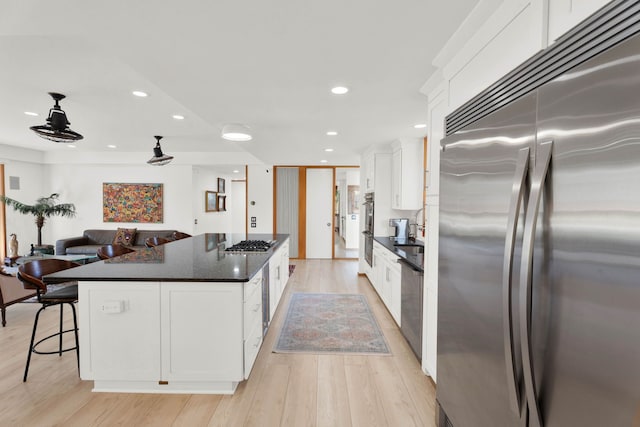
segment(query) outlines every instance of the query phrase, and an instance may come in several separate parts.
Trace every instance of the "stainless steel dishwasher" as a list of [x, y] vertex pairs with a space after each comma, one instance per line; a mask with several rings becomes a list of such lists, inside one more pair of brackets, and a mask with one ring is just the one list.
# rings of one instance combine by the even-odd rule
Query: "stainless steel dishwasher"
[[400, 262], [401, 266], [401, 331], [407, 341], [420, 362], [422, 359], [422, 341], [423, 319], [423, 272], [416, 269], [401, 258], [398, 262]]

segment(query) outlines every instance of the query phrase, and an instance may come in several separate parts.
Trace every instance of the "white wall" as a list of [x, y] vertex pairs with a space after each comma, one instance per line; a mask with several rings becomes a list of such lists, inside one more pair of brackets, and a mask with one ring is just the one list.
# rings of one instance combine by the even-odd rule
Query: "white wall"
[[232, 225], [231, 227], [232, 233], [245, 233], [247, 225], [246, 222], [246, 181], [232, 181], [232, 190], [231, 201], [228, 200], [229, 208], [232, 213]]
[[[40, 164], [11, 160], [4, 161], [5, 169], [5, 195], [20, 202], [27, 204], [34, 204], [39, 197], [48, 196], [53, 192], [45, 188], [44, 183], [44, 167]], [[31, 215], [24, 215], [17, 212], [12, 208], [6, 206], [6, 217], [7, 249], [10, 234], [15, 233], [19, 242], [19, 254], [23, 255], [29, 253], [30, 249], [30, 244], [37, 244], [37, 228], [35, 224], [35, 217]], [[9, 190], [9, 177], [19, 177], [20, 183], [20, 190]], [[48, 219], [43, 228], [43, 244], [48, 242], [46, 235], [48, 229], [53, 228], [52, 221]], [[61, 196], [61, 202], [68, 202], [63, 193]]]
[[[79, 162], [73, 158], [48, 157], [48, 153], [0, 144], [0, 163], [5, 165], [6, 195], [25, 203], [33, 203], [38, 197], [47, 196], [54, 192], [60, 193], [60, 203], [75, 203], [78, 215], [73, 219], [55, 217], [48, 219], [43, 229], [43, 244], [55, 244], [56, 240], [80, 235], [84, 229], [91, 228], [113, 229], [117, 227], [133, 227], [141, 229], [176, 229], [192, 234], [207, 232], [244, 232], [245, 195], [246, 191], [244, 183], [239, 183], [243, 190], [235, 198], [232, 177], [218, 172], [215, 166], [193, 166], [189, 164], [171, 164], [159, 167], [133, 163], [124, 158], [124, 164], [90, 164], [86, 158]], [[106, 182], [145, 183], [162, 183], [164, 195], [164, 218], [162, 224], [130, 223], [103, 223], [102, 218], [102, 184]], [[252, 215], [259, 217], [258, 228], [250, 230], [256, 232], [272, 232], [273, 193], [271, 167], [263, 165], [253, 165], [250, 169], [252, 178], [251, 199], [256, 201]], [[27, 253], [31, 243], [37, 242], [37, 230], [32, 216], [20, 215], [8, 207], [6, 211], [7, 234], [16, 233], [20, 244], [20, 253]], [[227, 212], [205, 213], [204, 208], [204, 190], [217, 190], [217, 177], [226, 179]], [[20, 190], [9, 190], [9, 176], [20, 177]], [[238, 218], [238, 224], [234, 224], [234, 218]], [[238, 209], [241, 215], [234, 215]]]
[[[247, 169], [248, 210], [249, 229], [249, 233], [273, 233], [273, 169], [271, 166], [259, 165], [249, 165]], [[251, 229], [251, 218], [256, 217], [256, 227]]]
[[[192, 196], [193, 180], [192, 167], [172, 164], [160, 167], [145, 165], [63, 165], [57, 164], [45, 166], [48, 192], [60, 192], [62, 201], [74, 203], [78, 214], [74, 219], [58, 218], [51, 218], [49, 226], [45, 226], [43, 238], [53, 244], [58, 239], [81, 235], [83, 230], [92, 228], [105, 229], [114, 229], [118, 227], [127, 227], [143, 229], [175, 229], [193, 234]], [[136, 223], [103, 223], [102, 204], [102, 184], [115, 182], [130, 183], [163, 183], [164, 218], [162, 224]]]

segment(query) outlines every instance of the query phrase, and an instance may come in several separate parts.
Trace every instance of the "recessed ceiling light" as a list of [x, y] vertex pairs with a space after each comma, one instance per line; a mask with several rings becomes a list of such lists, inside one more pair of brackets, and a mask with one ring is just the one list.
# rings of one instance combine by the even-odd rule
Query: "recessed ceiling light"
[[67, 147], [70, 148], [76, 148], [76, 145], [72, 144], [68, 144]]
[[239, 173], [239, 170], [233, 170], [233, 173]]
[[139, 97], [147, 97], [148, 95], [147, 93], [142, 91], [137, 91], [137, 90], [132, 92], [133, 95]]
[[328, 163], [328, 161], [323, 159], [324, 160], [320, 160], [320, 163]]
[[350, 90], [346, 87], [338, 86], [337, 87], [333, 87], [330, 91], [334, 94], [340, 95], [345, 94]]
[[112, 144], [110, 144], [106, 147], [113, 149], [117, 148], [117, 146]]
[[171, 117], [177, 120], [184, 120], [185, 117], [181, 115], [176, 115], [178, 114], [174, 115]]
[[30, 116], [39, 116], [39, 114], [34, 112], [26, 111], [25, 110], [24, 114]]
[[425, 128], [428, 126], [425, 124], [420, 123], [422, 124], [416, 124], [415, 123], [414, 128], [419, 129]]
[[328, 131], [327, 130], [326, 135], [330, 136], [334, 136], [338, 135], [338, 132], [334, 131]]
[[324, 151], [327, 152], [332, 152], [335, 150], [332, 148], [325, 148]]

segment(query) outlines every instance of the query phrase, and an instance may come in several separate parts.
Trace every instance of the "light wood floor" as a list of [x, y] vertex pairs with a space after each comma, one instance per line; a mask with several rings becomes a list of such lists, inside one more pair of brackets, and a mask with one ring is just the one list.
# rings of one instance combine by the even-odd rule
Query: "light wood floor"
[[[433, 382], [421, 372], [419, 365], [397, 327], [366, 278], [357, 276], [357, 261], [292, 260], [297, 267], [290, 279], [281, 304], [272, 323], [249, 380], [241, 383], [233, 396], [91, 393], [92, 382], [80, 380], [77, 373], [75, 355], [69, 352], [61, 357], [33, 355], [28, 382], [23, 384], [22, 377], [30, 333], [37, 304], [16, 304], [7, 309], [8, 325], [0, 330], [0, 425], [15, 426], [226, 426], [332, 426], [435, 426], [434, 415], [435, 392]], [[278, 354], [270, 352], [279, 333], [291, 292], [317, 292], [360, 293], [366, 296], [391, 348], [393, 356]], [[41, 317], [41, 323], [55, 328], [58, 310], [46, 310]]]

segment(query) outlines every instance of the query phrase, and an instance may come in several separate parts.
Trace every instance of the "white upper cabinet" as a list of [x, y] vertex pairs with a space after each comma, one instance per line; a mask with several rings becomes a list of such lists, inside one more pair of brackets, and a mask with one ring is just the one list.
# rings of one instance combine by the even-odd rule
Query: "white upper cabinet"
[[374, 190], [375, 176], [375, 153], [370, 153], [363, 158], [363, 172], [365, 192], [370, 192]]
[[391, 197], [391, 206], [393, 209], [406, 210], [419, 210], [422, 206], [422, 194], [423, 182], [422, 161], [423, 157], [421, 139], [399, 139], [392, 143], [393, 152], [392, 156]]
[[549, 20], [548, 24], [549, 38], [549, 43], [552, 43], [573, 27], [605, 5], [610, 2], [607, 0], [549, 0]]

